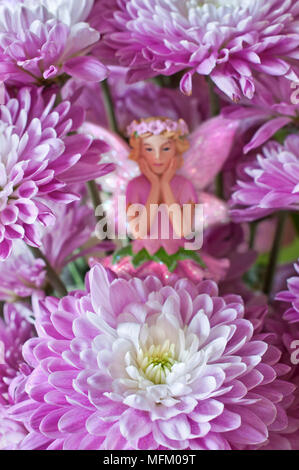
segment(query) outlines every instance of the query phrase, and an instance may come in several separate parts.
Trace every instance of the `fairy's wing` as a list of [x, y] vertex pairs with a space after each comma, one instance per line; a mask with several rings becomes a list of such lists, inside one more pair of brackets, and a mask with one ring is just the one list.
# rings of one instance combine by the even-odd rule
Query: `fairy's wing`
[[228, 206], [226, 202], [211, 194], [204, 192], [199, 192], [199, 203], [203, 205], [203, 229], [207, 229], [208, 227], [212, 227], [218, 225], [228, 223], [230, 219], [229, 216], [229, 210]]
[[203, 205], [204, 229], [217, 225], [229, 222], [229, 212], [226, 202], [209, 193], [201, 191], [211, 183], [224, 164], [230, 153], [233, 142], [239, 123], [235, 120], [226, 119], [220, 116], [204, 121], [190, 136], [190, 148], [184, 155], [184, 164], [180, 172], [184, 176], [192, 182], [198, 194], [199, 203]]
[[98, 125], [86, 121], [80, 128], [80, 132], [84, 133], [98, 139], [103, 140], [110, 146], [110, 150], [106, 154], [102, 156], [101, 163], [106, 161], [117, 164], [114, 171], [108, 174], [103, 178], [99, 178], [99, 181], [103, 190], [109, 193], [113, 193], [119, 190], [125, 192], [127, 184], [131, 179], [140, 174], [138, 165], [134, 162], [128, 159], [130, 149], [126, 142], [119, 136], [110, 130]]
[[221, 169], [224, 163], [229, 156], [235, 134], [239, 123], [235, 120], [225, 119], [221, 115], [203, 122], [190, 136], [190, 148], [184, 155], [184, 164], [180, 171], [180, 173], [192, 182], [196, 190], [199, 191], [207, 187], [213, 180], [216, 175]]
[[113, 132], [103, 127], [86, 121], [80, 128], [80, 132], [84, 133], [98, 139], [103, 140], [110, 146], [110, 150], [101, 158], [101, 163], [107, 162], [111, 163], [115, 163], [115, 170], [103, 177], [96, 179], [100, 185], [103, 192], [102, 196], [103, 204], [103, 209], [109, 220], [114, 223], [119, 232], [125, 230], [123, 217], [118, 217], [119, 198], [125, 196], [127, 186], [130, 180], [140, 174], [139, 166], [133, 161], [128, 159], [130, 149], [127, 143], [119, 136]]

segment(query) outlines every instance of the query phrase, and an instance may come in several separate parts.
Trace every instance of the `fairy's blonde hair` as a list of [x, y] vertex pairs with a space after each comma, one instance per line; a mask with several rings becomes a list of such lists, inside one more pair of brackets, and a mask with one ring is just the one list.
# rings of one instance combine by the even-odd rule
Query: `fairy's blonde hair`
[[[183, 153], [187, 151], [190, 145], [185, 134], [183, 136], [179, 130], [174, 131], [164, 130], [158, 135], [161, 135], [173, 140], [174, 140], [176, 147], [176, 151], [178, 155], [179, 159], [179, 168], [183, 163]], [[147, 132], [138, 136], [137, 133], [133, 133], [130, 137], [129, 142], [130, 148], [131, 146], [131, 151], [129, 155], [129, 159], [136, 161], [140, 158], [141, 146], [141, 140], [154, 134]], [[162, 117], [150, 117], [136, 121], [135, 120], [136, 124], [147, 123], [158, 120], [164, 122], [168, 120], [168, 118]]]

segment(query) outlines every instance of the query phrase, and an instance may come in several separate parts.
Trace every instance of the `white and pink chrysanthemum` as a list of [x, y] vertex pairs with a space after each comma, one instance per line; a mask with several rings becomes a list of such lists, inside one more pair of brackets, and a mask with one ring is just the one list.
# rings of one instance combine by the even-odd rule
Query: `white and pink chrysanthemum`
[[102, 63], [93, 57], [86, 55], [99, 40], [100, 34], [86, 22], [93, 5], [93, 0], [58, 0], [54, 1], [48, 0], [20, 0], [14, 2], [0, 1], [0, 79], [12, 83], [20, 84], [35, 83], [43, 84], [53, 80], [64, 73], [72, 76], [91, 81], [100, 81], [106, 78], [108, 70]]
[[47, 204], [47, 200], [67, 204], [78, 198], [66, 185], [69, 184], [87, 181], [107, 173], [113, 169], [113, 165], [100, 163], [101, 154], [107, 150], [107, 145], [84, 135], [73, 135], [84, 119], [84, 112], [80, 107], [72, 106], [70, 102], [64, 101], [54, 108], [55, 94], [46, 92], [44, 96], [41, 89], [22, 88], [15, 97], [8, 97], [5, 104], [0, 107], [0, 260], [6, 259], [11, 252], [14, 239], [22, 239], [30, 245], [35, 246], [40, 246], [40, 235], [38, 231], [38, 222], [47, 227], [53, 220], [53, 213]]
[[174, 286], [165, 286], [155, 277], [125, 280], [116, 278], [97, 265], [89, 273], [86, 293], [78, 292], [61, 299], [51, 298], [41, 301], [36, 309], [36, 326], [39, 337], [29, 340], [23, 348], [24, 358], [34, 370], [24, 381], [27, 398], [11, 407], [10, 417], [24, 423], [29, 433], [20, 445], [20, 449], [33, 449], [41, 445], [48, 449], [238, 449], [266, 443], [270, 428], [287, 427], [287, 417], [280, 403], [291, 396], [294, 386], [279, 379], [280, 371], [286, 372], [286, 366], [278, 367], [280, 351], [265, 341], [263, 337], [255, 335], [252, 323], [244, 318], [244, 307], [241, 297], [232, 295], [219, 298], [216, 283], [205, 281], [197, 285], [187, 280], [178, 280]]
[[295, 263], [294, 267], [296, 271], [297, 275], [289, 278], [287, 282], [288, 290], [280, 292], [276, 297], [276, 301], [277, 300], [290, 303], [293, 305], [288, 309], [284, 312], [284, 318], [288, 321], [292, 323], [299, 322], [299, 263]]
[[299, 136], [294, 134], [287, 137], [283, 145], [276, 142], [272, 141], [263, 147], [263, 155], [258, 155], [256, 159], [246, 164], [242, 164], [242, 179], [237, 180], [237, 185], [231, 199], [231, 216], [236, 221], [250, 221], [262, 218], [279, 210], [290, 210], [297, 211], [299, 207]]
[[192, 91], [192, 74], [209, 75], [216, 85], [233, 100], [238, 100], [242, 94], [249, 98], [253, 97], [255, 90], [253, 72], [257, 71], [272, 75], [287, 75], [291, 78], [297, 77], [291, 68], [291, 61], [298, 58], [299, 36], [297, 22], [299, 15], [298, 3], [294, 0], [205, 0], [148, 0], [97, 0], [90, 17], [91, 24], [103, 34], [102, 40], [96, 47], [94, 53], [105, 59], [109, 64], [114, 54], [122, 65], [130, 68], [128, 79], [133, 82], [161, 74], [170, 75], [184, 70], [180, 89], [189, 95]]

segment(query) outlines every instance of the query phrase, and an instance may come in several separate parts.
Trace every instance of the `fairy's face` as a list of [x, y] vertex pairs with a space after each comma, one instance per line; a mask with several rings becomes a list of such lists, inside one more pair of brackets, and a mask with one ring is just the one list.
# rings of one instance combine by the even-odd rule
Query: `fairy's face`
[[145, 159], [149, 166], [152, 172], [158, 175], [162, 175], [168, 167], [170, 163], [173, 158], [177, 158], [176, 153], [176, 146], [174, 140], [161, 135], [152, 135], [141, 140], [141, 146], [140, 157]]

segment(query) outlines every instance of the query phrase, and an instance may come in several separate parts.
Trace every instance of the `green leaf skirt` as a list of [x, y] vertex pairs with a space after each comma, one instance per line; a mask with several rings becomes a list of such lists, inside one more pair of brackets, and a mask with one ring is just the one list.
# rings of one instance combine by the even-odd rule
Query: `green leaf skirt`
[[206, 268], [206, 266], [197, 252], [192, 250], [185, 250], [181, 246], [178, 251], [171, 255], [167, 253], [162, 246], [157, 252], [152, 255], [151, 256], [145, 248], [144, 248], [137, 253], [133, 253], [132, 246], [131, 244], [124, 247], [119, 250], [114, 254], [112, 262], [114, 264], [118, 263], [122, 258], [127, 257], [131, 257], [131, 262], [135, 269], [139, 267], [146, 262], [152, 261], [165, 264], [170, 272], [173, 272], [177, 266], [178, 261], [179, 262], [187, 259], [191, 259], [200, 265], [201, 267]]

